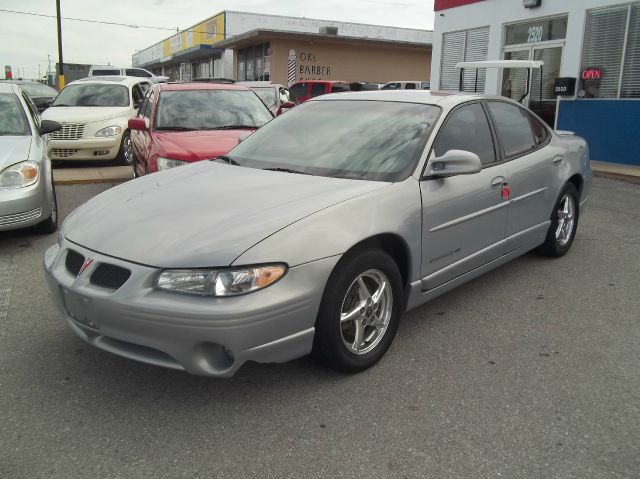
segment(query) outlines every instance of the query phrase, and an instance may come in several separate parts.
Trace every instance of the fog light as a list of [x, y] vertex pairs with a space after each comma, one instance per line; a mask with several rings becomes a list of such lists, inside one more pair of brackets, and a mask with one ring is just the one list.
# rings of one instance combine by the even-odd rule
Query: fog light
[[102, 156], [107, 155], [109, 154], [109, 150], [96, 150], [98, 151], [94, 151], [94, 155], [97, 156]]

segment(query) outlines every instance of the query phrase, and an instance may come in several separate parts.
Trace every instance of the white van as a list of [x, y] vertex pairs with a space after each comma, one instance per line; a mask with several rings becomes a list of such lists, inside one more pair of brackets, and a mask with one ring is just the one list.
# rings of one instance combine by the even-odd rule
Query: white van
[[394, 90], [407, 89], [430, 90], [430, 81], [395, 81], [386, 83], [379, 89], [382, 90]]
[[165, 76], [157, 76], [150, 72], [144, 69], [131, 67], [127, 68], [114, 67], [109, 65], [105, 66], [101, 65], [91, 65], [88, 75], [89, 77], [100, 76], [125, 76], [145, 78], [154, 83], [168, 82], [169, 78]]

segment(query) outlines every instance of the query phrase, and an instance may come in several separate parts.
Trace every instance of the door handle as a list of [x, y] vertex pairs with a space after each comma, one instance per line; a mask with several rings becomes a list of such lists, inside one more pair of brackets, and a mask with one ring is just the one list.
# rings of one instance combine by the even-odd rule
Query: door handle
[[492, 189], [499, 189], [503, 187], [506, 183], [506, 181], [504, 177], [500, 176], [493, 178], [490, 184]]
[[554, 165], [559, 165], [564, 161], [564, 157], [559, 155], [557, 156], [555, 156], [552, 161]]

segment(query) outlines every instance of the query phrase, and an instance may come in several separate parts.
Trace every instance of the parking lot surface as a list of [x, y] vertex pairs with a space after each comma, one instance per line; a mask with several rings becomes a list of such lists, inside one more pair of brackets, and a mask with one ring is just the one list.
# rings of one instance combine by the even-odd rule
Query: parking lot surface
[[[232, 380], [214, 380], [141, 364], [94, 349], [74, 336], [55, 309], [42, 273], [41, 261], [45, 249], [56, 241], [56, 235], [37, 236], [30, 232], [0, 233], [0, 478], [146, 477], [448, 477], [563, 478], [638, 477], [640, 469], [640, 216], [640, 186], [597, 177], [573, 247], [567, 256], [553, 261], [529, 253], [405, 315], [392, 348], [378, 365], [358, 375], [345, 375], [321, 368], [306, 358], [283, 365], [245, 364]], [[114, 184], [60, 186], [57, 191], [62, 215]]]

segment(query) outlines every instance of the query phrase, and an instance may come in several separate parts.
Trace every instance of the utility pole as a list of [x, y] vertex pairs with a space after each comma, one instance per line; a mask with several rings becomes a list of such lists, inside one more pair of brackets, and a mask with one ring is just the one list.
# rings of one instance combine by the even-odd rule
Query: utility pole
[[58, 89], [61, 90], [65, 87], [64, 73], [64, 66], [62, 48], [61, 18], [60, 7], [60, 0], [56, 0], [57, 18], [58, 49], [59, 61], [59, 68]]

